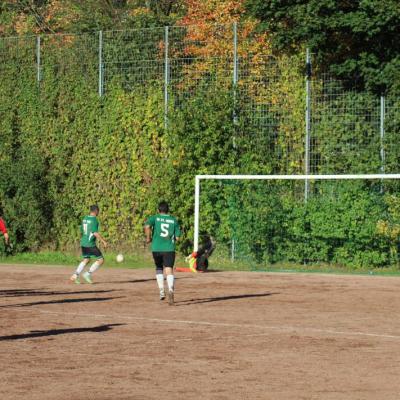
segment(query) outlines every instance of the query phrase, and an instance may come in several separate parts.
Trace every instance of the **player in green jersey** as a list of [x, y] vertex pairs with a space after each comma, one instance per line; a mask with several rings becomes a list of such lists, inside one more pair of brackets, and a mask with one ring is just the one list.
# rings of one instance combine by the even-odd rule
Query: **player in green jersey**
[[145, 224], [146, 243], [151, 243], [151, 249], [156, 268], [156, 277], [158, 286], [160, 293], [160, 300], [165, 300], [164, 281], [164, 276], [163, 272], [165, 271], [168, 289], [168, 297], [170, 306], [174, 304], [174, 278], [173, 269], [175, 261], [175, 245], [181, 234], [179, 225], [176, 218], [169, 214], [169, 204], [162, 200], [157, 208], [159, 213], [148, 218]]
[[81, 232], [82, 235], [80, 243], [81, 247], [83, 260], [78, 266], [75, 272], [70, 279], [74, 282], [78, 284], [80, 283], [79, 277], [85, 267], [93, 257], [95, 261], [91, 266], [89, 270], [83, 274], [85, 281], [92, 284], [92, 274], [104, 263], [104, 258], [100, 250], [96, 245], [96, 240], [99, 239], [105, 248], [108, 245], [99, 232], [99, 223], [97, 219], [99, 212], [99, 207], [93, 204], [90, 208], [90, 214], [82, 219]]

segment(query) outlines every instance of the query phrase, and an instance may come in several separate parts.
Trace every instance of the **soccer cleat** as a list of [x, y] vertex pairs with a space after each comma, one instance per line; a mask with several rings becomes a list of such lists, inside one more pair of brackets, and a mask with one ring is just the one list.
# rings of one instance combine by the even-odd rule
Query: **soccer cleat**
[[76, 284], [80, 284], [79, 276], [75, 273], [70, 277], [70, 280]]
[[93, 282], [91, 278], [91, 274], [89, 272], [85, 272], [83, 275], [84, 278], [87, 283], [92, 284]]
[[165, 291], [164, 290], [160, 290], [160, 297], [159, 297], [161, 301], [165, 299], [166, 295], [165, 297]]
[[174, 305], [174, 292], [173, 290], [169, 290], [168, 293], [168, 302], [170, 306]]

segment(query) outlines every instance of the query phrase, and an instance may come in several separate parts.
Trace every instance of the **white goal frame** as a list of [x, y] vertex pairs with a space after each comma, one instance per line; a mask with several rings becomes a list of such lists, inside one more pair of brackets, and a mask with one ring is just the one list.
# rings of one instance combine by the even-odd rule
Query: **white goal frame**
[[373, 180], [396, 179], [400, 179], [400, 174], [349, 174], [335, 175], [330, 175], [195, 175], [195, 199], [194, 222], [194, 251], [197, 251], [199, 246], [199, 228], [200, 206], [200, 184], [202, 180], [303, 180], [307, 182], [311, 180]]

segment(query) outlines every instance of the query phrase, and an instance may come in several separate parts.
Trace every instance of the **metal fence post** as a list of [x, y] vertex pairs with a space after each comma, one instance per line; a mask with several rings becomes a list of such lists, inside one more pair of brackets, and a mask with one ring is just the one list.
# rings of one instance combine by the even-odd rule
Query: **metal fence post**
[[169, 99], [168, 95], [169, 77], [169, 27], [167, 26], [166, 25], [164, 34], [165, 38], [164, 37], [165, 45], [165, 51], [164, 72], [164, 128], [167, 129], [168, 127], [168, 103]]
[[[310, 141], [311, 119], [311, 77], [312, 73], [311, 62], [311, 57], [309, 47], [306, 50], [306, 97], [305, 120], [305, 175], [309, 175], [310, 171]], [[304, 196], [305, 202], [307, 202], [309, 193], [309, 182], [307, 178], [305, 181], [305, 189]]]
[[104, 81], [103, 72], [103, 32], [99, 30], [99, 46], [98, 53], [99, 51], [98, 67], [99, 73], [98, 92], [99, 96], [102, 97], [104, 93], [104, 89], [103, 85]]
[[36, 41], [36, 56], [37, 72], [36, 77], [38, 86], [39, 84], [40, 86], [41, 76], [41, 40], [40, 36], [37, 36]]
[[[234, 126], [236, 126], [238, 122], [238, 118], [236, 109], [237, 109], [237, 96], [238, 74], [238, 41], [237, 22], [234, 22], [233, 25], [233, 96], [234, 96], [233, 100], [234, 100], [233, 104], [234, 108], [233, 113], [233, 118]], [[234, 135], [233, 140], [233, 147], [236, 148], [236, 140]]]
[[233, 84], [235, 88], [238, 82], [238, 45], [237, 26], [237, 22], [233, 22], [233, 47], [234, 45], [233, 51], [234, 49], [233, 55], [234, 59], [233, 60]]
[[380, 98], [380, 148], [381, 168], [381, 173], [385, 173], [385, 151], [384, 147], [385, 133], [385, 96], [382, 95]]
[[[381, 95], [380, 100], [380, 154], [381, 168], [380, 166], [381, 173], [385, 173], [385, 151], [384, 147], [385, 143], [385, 117], [386, 117], [385, 113], [386, 111], [385, 96]], [[384, 191], [384, 181], [385, 180], [381, 179], [380, 192], [383, 193]]]

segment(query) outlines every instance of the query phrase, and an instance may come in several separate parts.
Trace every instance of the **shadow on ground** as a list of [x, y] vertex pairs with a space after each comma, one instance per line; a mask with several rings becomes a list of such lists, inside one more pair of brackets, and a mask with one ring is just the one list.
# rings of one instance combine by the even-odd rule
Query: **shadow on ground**
[[[155, 278], [151, 278], [149, 279], [140, 279], [134, 280], [116, 281], [102, 282], [103, 283], [112, 284], [116, 284], [133, 283], [140, 283], [152, 281], [155, 281]], [[96, 282], [96, 284], [99, 284], [100, 282]]]
[[74, 303], [87, 302], [98, 302], [111, 300], [116, 299], [124, 298], [124, 296], [119, 296], [117, 297], [101, 297], [87, 298], [69, 299], [65, 299], [46, 301], [42, 301], [26, 303], [15, 304], [5, 305], [0, 306], [0, 308], [24, 307], [28, 307], [41, 305], [56, 304]]
[[279, 292], [271, 293], [273, 292], [266, 292], [268, 293], [252, 294], [231, 295], [227, 296], [215, 297], [196, 299], [192, 299], [180, 301], [176, 301], [174, 305], [180, 306], [198, 304], [214, 302], [222, 301], [237, 300], [249, 298], [257, 298], [270, 296], [280, 294]]
[[[154, 282], [156, 282], [155, 276], [154, 278], [150, 278], [133, 280], [118, 281], [102, 282], [101, 283], [117, 284], [132, 283]], [[175, 274], [175, 279], [178, 280], [190, 278], [190, 276], [180, 277], [181, 276], [177, 277]], [[99, 284], [101, 282], [95, 282], [95, 284]]]
[[7, 341], [27, 339], [54, 336], [67, 334], [84, 333], [88, 332], [95, 333], [106, 332], [117, 326], [127, 325], [125, 324], [108, 324], [92, 327], [77, 328], [59, 329], [55, 329], [40, 331], [31, 331], [25, 334], [19, 334], [4, 336], [0, 336], [0, 341]]
[[63, 295], [86, 294], [90, 294], [109, 293], [115, 290], [94, 290], [84, 291], [86, 290], [78, 291], [47, 291], [44, 289], [8, 289], [6, 290], [0, 290], [0, 297], [7, 297], [38, 296], [48, 296]]

